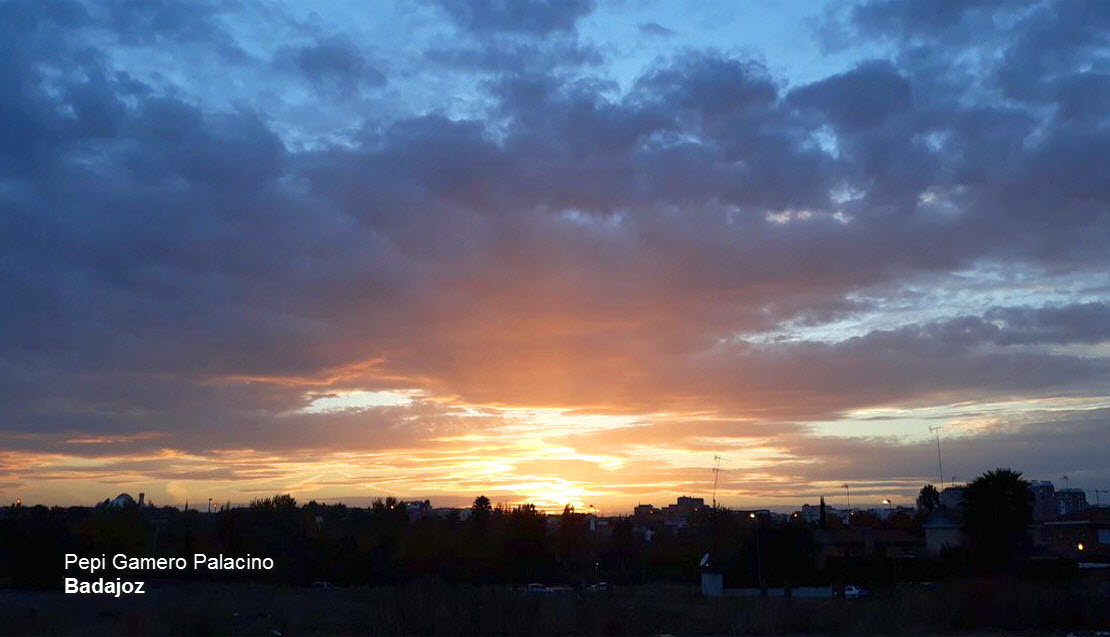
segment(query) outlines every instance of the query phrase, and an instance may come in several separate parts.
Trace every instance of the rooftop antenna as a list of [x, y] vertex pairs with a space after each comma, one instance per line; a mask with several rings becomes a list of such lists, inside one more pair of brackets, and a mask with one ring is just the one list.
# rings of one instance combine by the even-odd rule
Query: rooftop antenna
[[938, 474], [941, 484], [941, 491], [944, 487], [943, 469], [941, 459], [941, 450], [940, 446], [939, 431], [943, 428], [942, 424], [937, 426], [929, 426], [929, 432], [935, 432], [936, 436], [937, 451], [938, 457]]
[[714, 475], [714, 480], [712, 496], [713, 509], [716, 510], [717, 506], [716, 495], [720, 469], [720, 464], [723, 459], [720, 455], [714, 455], [714, 462], [715, 462], [713, 471]]

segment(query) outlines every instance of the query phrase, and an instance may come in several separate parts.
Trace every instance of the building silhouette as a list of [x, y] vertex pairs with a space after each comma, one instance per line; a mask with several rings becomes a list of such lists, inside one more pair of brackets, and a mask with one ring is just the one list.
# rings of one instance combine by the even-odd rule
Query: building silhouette
[[1085, 511], [1088, 507], [1085, 490], [1076, 488], [1067, 488], [1056, 491], [1055, 495], [1056, 505], [1056, 511], [1058, 515], [1065, 516]]
[[1055, 488], [1053, 482], [1041, 480], [1042, 481], [1030, 481], [1029, 488], [1033, 498], [1033, 520], [1038, 522], [1048, 520], [1057, 517], [1057, 504]]

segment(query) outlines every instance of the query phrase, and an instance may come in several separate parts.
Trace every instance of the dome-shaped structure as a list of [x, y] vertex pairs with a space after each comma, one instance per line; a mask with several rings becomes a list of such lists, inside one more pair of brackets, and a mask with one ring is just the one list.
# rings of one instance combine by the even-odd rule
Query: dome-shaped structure
[[136, 506], [135, 500], [128, 493], [121, 493], [109, 502], [109, 506], [113, 508], [124, 508]]

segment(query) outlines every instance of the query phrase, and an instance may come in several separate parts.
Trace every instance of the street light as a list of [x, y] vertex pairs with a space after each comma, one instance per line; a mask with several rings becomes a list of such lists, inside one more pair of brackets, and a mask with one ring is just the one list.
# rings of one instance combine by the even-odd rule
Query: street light
[[755, 512], [750, 512], [749, 517], [755, 521], [756, 552], [757, 570], [757, 574], [760, 590], [762, 591], [764, 586], [763, 581], [761, 563], [761, 551], [759, 533], [759, 518]]

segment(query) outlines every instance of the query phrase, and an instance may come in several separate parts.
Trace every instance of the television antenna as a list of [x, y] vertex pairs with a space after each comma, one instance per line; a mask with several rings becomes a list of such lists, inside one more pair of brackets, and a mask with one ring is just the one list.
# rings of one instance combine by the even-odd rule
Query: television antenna
[[940, 445], [939, 432], [943, 427], [943, 425], [938, 425], [936, 426], [930, 426], [929, 429], [930, 433], [935, 432], [938, 458], [938, 475], [940, 479], [941, 487], [941, 491], [944, 487], [943, 469], [941, 459], [941, 450]]
[[725, 459], [720, 456], [715, 454], [714, 459], [714, 466], [713, 470], [714, 476], [714, 480], [712, 498], [713, 509], [716, 510], [717, 506], [716, 493], [719, 477], [721, 461]]

